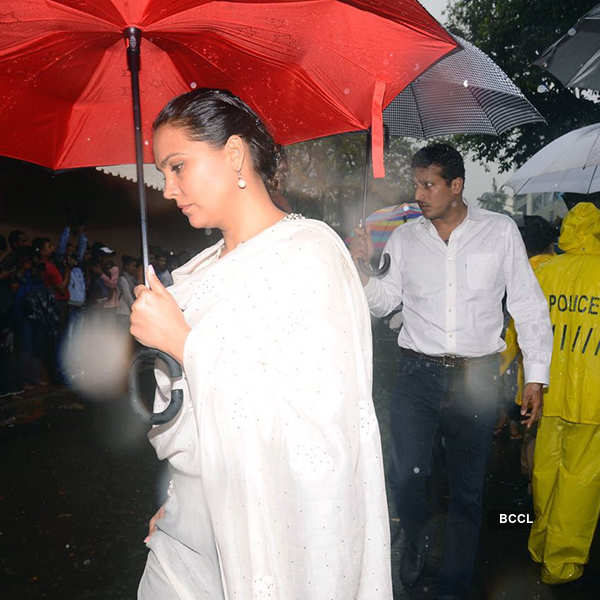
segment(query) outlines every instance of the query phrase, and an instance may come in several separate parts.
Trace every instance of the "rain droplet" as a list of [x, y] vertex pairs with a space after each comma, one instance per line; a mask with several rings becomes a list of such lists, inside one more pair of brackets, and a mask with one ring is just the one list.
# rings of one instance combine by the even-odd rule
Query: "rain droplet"
[[349, 95], [350, 93], [350, 89], [345, 87], [343, 91], [345, 95]]
[[149, 141], [147, 140], [145, 140], [144, 143], [145, 146], [148, 146], [149, 145]]
[[463, 86], [466, 88], [470, 87], [469, 86], [469, 84], [467, 79], [466, 78], [463, 82]]
[[567, 33], [570, 36], [574, 36], [576, 34], [576, 30], [574, 28], [570, 28]]
[[540, 84], [537, 88], [537, 92], [540, 93], [546, 93], [548, 90], [547, 86], [543, 84]]
[[195, 81], [191, 81], [193, 82], [190, 82], [190, 87], [191, 89], [195, 89], [197, 87], [197, 83]]
[[413, 471], [415, 474], [419, 474], [420, 473], [420, 469], [419, 467], [415, 467], [414, 466]]

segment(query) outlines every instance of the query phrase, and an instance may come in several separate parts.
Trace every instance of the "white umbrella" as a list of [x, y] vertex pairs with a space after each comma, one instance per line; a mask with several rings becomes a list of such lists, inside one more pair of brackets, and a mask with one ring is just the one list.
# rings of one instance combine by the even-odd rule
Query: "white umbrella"
[[588, 194], [600, 191], [600, 122], [570, 132], [554, 140], [539, 151], [520, 167], [504, 185], [512, 188], [515, 194], [547, 192], [568, 192], [584, 194]]

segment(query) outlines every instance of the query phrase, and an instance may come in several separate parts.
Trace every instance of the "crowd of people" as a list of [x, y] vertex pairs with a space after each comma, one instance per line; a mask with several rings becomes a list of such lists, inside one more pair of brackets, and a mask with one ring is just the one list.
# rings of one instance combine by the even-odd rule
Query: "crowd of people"
[[394, 230], [386, 245], [390, 270], [375, 278], [365, 268], [374, 254], [369, 233], [358, 228], [347, 247], [327, 225], [286, 211], [273, 202], [280, 152], [261, 120], [243, 101], [225, 90], [198, 89], [170, 101], [153, 123], [153, 149], [157, 166], [165, 176], [164, 197], [174, 200], [193, 228], [219, 228], [224, 238], [185, 263], [172, 280], [170, 271], [177, 262], [161, 251], [150, 257], [149, 287], [134, 289], [143, 279], [138, 259], [123, 255], [119, 269], [113, 250], [99, 242], [88, 248], [84, 232], [65, 229], [56, 248], [47, 237], [29, 243], [21, 231], [12, 231], [0, 261], [2, 300], [2, 385], [14, 386], [4, 393], [18, 393], [22, 386], [62, 381], [57, 347], [84, 311], [103, 311], [130, 331], [140, 343], [167, 353], [183, 366], [183, 375], [172, 383], [158, 361], [155, 407], [163, 408], [172, 389], [180, 391], [182, 408], [170, 424], [155, 426], [148, 435], [159, 457], [169, 463], [170, 479], [166, 501], [150, 521], [147, 543], [149, 552], [137, 597], [144, 600], [180, 597], [329, 598], [388, 600], [392, 598], [389, 523], [378, 423], [372, 401], [372, 356], [370, 316], [384, 317], [402, 307], [397, 384], [391, 404], [392, 462], [389, 485], [406, 540], [399, 576], [407, 590], [420, 581], [431, 545], [427, 525], [432, 515], [428, 488], [436, 439], [442, 436], [450, 491], [443, 554], [436, 590], [438, 600], [468, 598], [478, 551], [487, 461], [503, 395], [501, 373], [518, 360], [517, 421], [525, 428], [523, 469], [530, 479], [536, 518], [529, 540], [529, 553], [541, 566], [541, 580], [550, 584], [570, 582], [582, 576], [600, 510], [597, 457], [600, 447], [598, 315], [600, 311], [600, 210], [585, 197], [574, 200], [562, 226], [558, 256], [554, 254], [555, 230], [546, 222], [526, 220], [521, 232], [513, 219], [463, 202], [465, 171], [462, 156], [449, 144], [430, 144], [414, 154], [411, 165], [421, 217]]
[[[101, 242], [89, 243], [83, 227], [65, 227], [56, 246], [51, 238], [39, 237], [30, 241], [22, 230], [12, 230], [7, 237], [0, 236], [0, 397], [19, 394], [40, 386], [59, 385], [66, 383], [60, 359], [61, 346], [85, 316], [100, 310], [128, 330], [131, 307], [135, 299], [133, 290], [142, 279], [140, 259], [123, 254], [119, 259], [115, 251]], [[183, 254], [178, 256], [160, 248], [152, 248], [150, 257], [164, 286], [172, 283], [170, 271], [187, 258]]]

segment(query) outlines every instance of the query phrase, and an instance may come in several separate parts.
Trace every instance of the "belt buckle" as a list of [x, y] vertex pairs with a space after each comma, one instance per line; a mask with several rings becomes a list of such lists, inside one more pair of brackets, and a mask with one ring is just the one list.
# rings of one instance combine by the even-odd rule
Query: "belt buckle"
[[455, 367], [456, 365], [456, 357], [455, 357], [451, 355], [443, 355], [442, 358], [442, 365], [445, 367]]

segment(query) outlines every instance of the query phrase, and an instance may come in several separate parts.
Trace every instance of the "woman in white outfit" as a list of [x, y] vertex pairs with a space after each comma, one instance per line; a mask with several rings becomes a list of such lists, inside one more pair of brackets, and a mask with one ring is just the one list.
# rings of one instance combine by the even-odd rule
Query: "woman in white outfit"
[[[170, 423], [153, 427], [148, 436], [160, 459], [168, 459], [171, 479], [166, 503], [152, 519], [147, 544], [150, 551], [137, 596], [144, 600], [198, 599], [279, 600], [391, 600], [388, 520], [379, 432], [371, 396], [372, 369], [370, 317], [360, 281], [348, 252], [339, 237], [324, 223], [284, 213], [272, 203], [268, 190], [276, 178], [278, 149], [262, 123], [247, 105], [227, 91], [199, 89], [170, 101], [154, 122], [154, 157], [165, 178], [165, 197], [174, 200], [194, 228], [220, 228], [224, 238], [175, 271], [168, 292], [149, 269], [149, 288], [137, 287], [130, 332], [144, 344], [167, 352], [183, 365], [184, 408]], [[170, 383], [161, 376], [154, 409], [163, 410], [169, 397]]]

